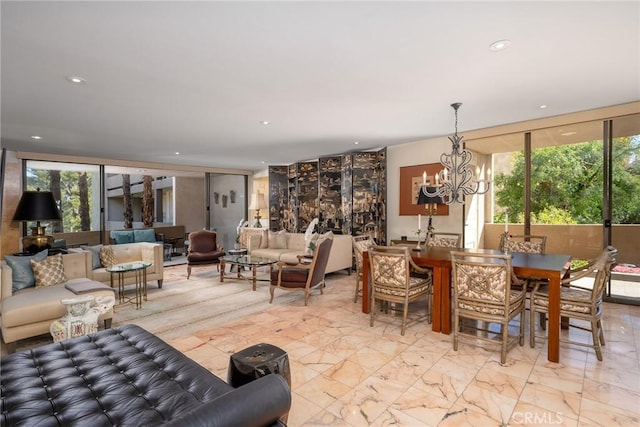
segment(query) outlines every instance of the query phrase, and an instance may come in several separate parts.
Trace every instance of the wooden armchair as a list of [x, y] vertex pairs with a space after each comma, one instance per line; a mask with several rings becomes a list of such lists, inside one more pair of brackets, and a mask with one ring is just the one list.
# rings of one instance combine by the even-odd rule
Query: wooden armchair
[[373, 239], [370, 235], [361, 235], [357, 236], [352, 236], [352, 242], [353, 250], [355, 258], [356, 272], [355, 281], [355, 288], [354, 303], [357, 302], [358, 295], [362, 294], [361, 293], [362, 274], [363, 262], [363, 252], [368, 251], [368, 249], [375, 245], [375, 241]]
[[308, 303], [310, 292], [315, 289], [320, 289], [321, 295], [325, 286], [325, 273], [331, 247], [333, 242], [333, 238], [324, 238], [318, 245], [310, 262], [304, 263], [305, 256], [298, 256], [298, 264], [291, 264], [284, 262], [277, 262], [278, 268], [271, 273], [270, 298], [270, 303], [272, 303], [274, 296], [274, 292], [276, 288], [292, 291], [304, 291], [304, 301], [305, 307]]
[[187, 280], [190, 276], [192, 267], [197, 266], [217, 264], [219, 265], [219, 258], [225, 254], [223, 247], [217, 245], [217, 234], [215, 231], [203, 230], [199, 230], [190, 233], [188, 238], [189, 244], [187, 256]]

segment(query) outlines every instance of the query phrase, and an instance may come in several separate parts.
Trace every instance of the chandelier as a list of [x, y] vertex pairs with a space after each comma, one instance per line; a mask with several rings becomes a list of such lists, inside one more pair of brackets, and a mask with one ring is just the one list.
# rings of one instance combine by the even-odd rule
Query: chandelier
[[[448, 138], [452, 144], [452, 150], [450, 154], [444, 153], [441, 156], [440, 161], [444, 168], [435, 175], [436, 187], [424, 185], [420, 188], [426, 197], [444, 197], [447, 205], [458, 203], [463, 205], [464, 201], [464, 196], [476, 194], [484, 194], [490, 189], [490, 181], [486, 181], [481, 177], [475, 177], [472, 168], [471, 163], [473, 156], [471, 152], [463, 148], [463, 137], [457, 134], [458, 129], [458, 110], [462, 104], [460, 103], [455, 103], [451, 105], [455, 112], [455, 131], [454, 135]], [[479, 175], [479, 167], [476, 174]]]

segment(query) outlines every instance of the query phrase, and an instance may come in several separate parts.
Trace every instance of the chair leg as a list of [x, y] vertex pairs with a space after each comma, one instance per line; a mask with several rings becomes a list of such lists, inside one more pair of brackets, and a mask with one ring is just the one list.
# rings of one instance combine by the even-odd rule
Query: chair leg
[[533, 299], [531, 299], [530, 313], [529, 318], [530, 316], [530, 346], [531, 348], [535, 348], [535, 315], [536, 313], [535, 308], [533, 304]]
[[356, 274], [355, 279], [356, 279], [355, 288], [354, 303], [358, 302], [357, 301], [358, 296], [360, 288], [360, 284], [361, 280], [358, 276], [360, 275]]
[[591, 321], [591, 325], [593, 344], [596, 354], [598, 361], [602, 361], [603, 360], [602, 355], [600, 344], [598, 324], [598, 320], [593, 320]]
[[525, 314], [525, 310], [523, 310], [520, 314], [520, 331], [519, 344], [520, 346], [524, 346], [525, 336], [525, 325], [526, 319]]
[[188, 265], [187, 268], [187, 279], [189, 279], [191, 272], [191, 266]]
[[405, 301], [404, 305], [403, 314], [403, 319], [401, 331], [401, 335], [404, 336], [405, 334], [407, 321], [408, 311], [408, 305], [409, 305], [408, 301]]
[[458, 350], [458, 342], [459, 322], [459, 316], [456, 314], [454, 314], [453, 341], [453, 350], [456, 351]]
[[599, 334], [599, 339], [602, 346], [605, 346], [605, 342], [603, 329], [601, 319], [599, 319], [598, 318], [597, 323]]
[[274, 298], [274, 294], [275, 286], [272, 286], [271, 284], [270, 288], [269, 293], [270, 291], [270, 298], [269, 303], [273, 303], [272, 302]]
[[[375, 299], [375, 298], [372, 291], [371, 303], [369, 309], [370, 307], [370, 327], [373, 327], [374, 323], [374, 314], [376, 310]], [[363, 297], [364, 299], [364, 294]]]
[[502, 345], [501, 346], [501, 364], [505, 365], [506, 361], [506, 357], [508, 348], [508, 322], [505, 324], [501, 324]]
[[307, 306], [308, 304], [310, 290], [308, 289], [306, 289], [305, 292], [304, 301], [304, 305]]

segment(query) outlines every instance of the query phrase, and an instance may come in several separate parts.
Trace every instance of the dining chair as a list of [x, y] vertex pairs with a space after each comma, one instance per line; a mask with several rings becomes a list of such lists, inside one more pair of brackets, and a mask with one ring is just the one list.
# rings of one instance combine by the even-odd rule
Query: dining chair
[[352, 243], [355, 260], [356, 269], [355, 282], [356, 280], [355, 287], [354, 303], [357, 302], [358, 295], [361, 295], [362, 272], [363, 266], [363, 252], [368, 251], [369, 248], [375, 245], [375, 241], [373, 239], [370, 235], [359, 235], [357, 236], [352, 236]]
[[430, 232], [427, 236], [425, 243], [425, 247], [442, 247], [461, 248], [461, 233], [437, 232]]
[[499, 249], [506, 253], [525, 253], [544, 254], [545, 252], [546, 242], [547, 236], [539, 235], [508, 235], [503, 242], [503, 246]]
[[[373, 246], [368, 251], [370, 264], [371, 278], [371, 297], [370, 326], [373, 326], [374, 322], [376, 301], [398, 304], [403, 304], [403, 317], [401, 331], [401, 335], [405, 334], [407, 322], [409, 303], [426, 297], [427, 319], [430, 324], [431, 320], [432, 277], [428, 270], [422, 268], [415, 264], [411, 257], [409, 247], [403, 246]], [[409, 274], [412, 270], [423, 273], [425, 277], [413, 277]]]
[[[524, 345], [525, 319], [524, 315], [525, 303], [525, 294], [523, 290], [512, 289], [511, 284], [520, 280], [513, 274], [510, 255], [461, 252], [451, 252], [454, 318], [453, 339], [453, 349], [457, 352], [459, 339], [461, 335], [493, 342], [499, 341], [501, 345], [501, 363], [505, 364], [508, 350], [517, 340], [520, 346]], [[519, 315], [519, 335], [509, 335], [509, 322]], [[484, 327], [485, 322], [501, 325], [498, 333]], [[464, 328], [462, 319], [468, 319], [478, 321], [475, 326], [468, 322], [464, 322]]]
[[[568, 326], [591, 332], [592, 336], [592, 345], [567, 339], [560, 339], [561, 342], [594, 348], [598, 361], [603, 361], [601, 348], [605, 343], [601, 319], [602, 315], [602, 301], [605, 287], [609, 280], [611, 267], [615, 260], [617, 249], [609, 245], [598, 257], [582, 267], [570, 270], [570, 276], [561, 281], [560, 296], [560, 316], [590, 322], [590, 328], [570, 322]], [[549, 305], [549, 288], [547, 284], [538, 283], [531, 293], [530, 330], [530, 346], [535, 348], [535, 327], [534, 320], [535, 312], [541, 313], [546, 318]], [[593, 277], [592, 285], [585, 284], [587, 281], [591, 282]]]
[[319, 243], [310, 262], [304, 262], [306, 257], [299, 255], [297, 264], [293, 264], [281, 261], [277, 263], [278, 269], [271, 271], [270, 298], [269, 302], [272, 303], [274, 296], [274, 292], [276, 288], [291, 291], [299, 290], [304, 292], [304, 305], [307, 306], [311, 290], [319, 289], [322, 295], [325, 284], [325, 273], [328, 261], [330, 251], [333, 241], [333, 237], [325, 237]]

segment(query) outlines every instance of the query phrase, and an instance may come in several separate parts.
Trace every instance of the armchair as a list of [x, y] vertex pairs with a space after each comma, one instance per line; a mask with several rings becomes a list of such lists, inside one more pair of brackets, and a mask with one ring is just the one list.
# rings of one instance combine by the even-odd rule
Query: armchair
[[361, 294], [362, 273], [363, 263], [363, 252], [366, 251], [374, 245], [375, 245], [375, 241], [373, 239], [370, 235], [360, 235], [358, 236], [352, 236], [352, 241], [353, 251], [355, 255], [356, 274], [355, 281], [355, 288], [354, 303], [357, 302], [358, 295]]
[[308, 303], [310, 291], [319, 288], [322, 295], [325, 284], [325, 272], [333, 240], [330, 236], [320, 242], [315, 251], [311, 262], [306, 264], [301, 262], [304, 257], [299, 255], [297, 264], [289, 264], [285, 262], [278, 262], [277, 266], [277, 270], [272, 271], [271, 275], [270, 296], [270, 303], [272, 303], [274, 296], [274, 292], [276, 288], [292, 291], [294, 290], [303, 291], [305, 295], [304, 299], [305, 307]]
[[217, 241], [217, 234], [215, 231], [203, 230], [199, 230], [190, 233], [188, 238], [189, 244], [187, 258], [187, 280], [190, 277], [192, 266], [199, 266], [204, 265], [219, 264], [219, 258], [225, 254], [222, 246], [218, 246]]

